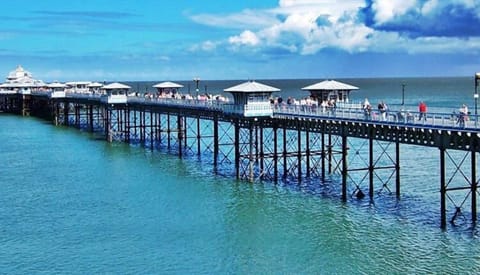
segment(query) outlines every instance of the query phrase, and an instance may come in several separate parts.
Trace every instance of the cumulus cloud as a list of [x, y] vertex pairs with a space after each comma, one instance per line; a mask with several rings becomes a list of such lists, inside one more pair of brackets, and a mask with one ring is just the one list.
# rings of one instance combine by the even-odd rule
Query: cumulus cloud
[[449, 0], [451, 1], [429, 0], [420, 1], [416, 0], [393, 0], [389, 1], [381, 0], [368, 0], [367, 5], [362, 11], [366, 19], [365, 21], [366, 25], [379, 31], [383, 31], [396, 32], [413, 37], [424, 37], [428, 36], [439, 37], [471, 37], [480, 36], [480, 2], [473, 0]]
[[233, 36], [229, 38], [229, 42], [232, 44], [243, 45], [255, 46], [259, 44], [261, 42], [260, 41], [256, 34], [251, 31], [247, 30], [245, 31], [243, 31], [240, 35], [236, 36]]
[[237, 34], [216, 42], [209, 42], [217, 47], [250, 49], [256, 52], [287, 52], [305, 55], [314, 54], [325, 49], [337, 49], [352, 53], [368, 51], [385, 52], [399, 51], [404, 52], [445, 52], [458, 50], [462, 47], [475, 50], [479, 50], [480, 26], [480, 2], [475, 0], [345, 0], [341, 1], [323, 0], [279, 0], [278, 6], [268, 10], [248, 10], [222, 17], [208, 16], [192, 17], [197, 22], [208, 21], [210, 26], [218, 25], [223, 28], [240, 29]]

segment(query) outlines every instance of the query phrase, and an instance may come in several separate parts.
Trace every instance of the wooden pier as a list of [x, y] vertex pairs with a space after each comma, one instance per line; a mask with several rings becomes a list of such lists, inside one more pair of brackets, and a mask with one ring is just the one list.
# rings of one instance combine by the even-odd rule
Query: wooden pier
[[[351, 197], [362, 198], [367, 195], [373, 201], [375, 192], [386, 187], [400, 197], [401, 183], [400, 143], [437, 148], [440, 163], [438, 183], [440, 194], [440, 226], [445, 229], [448, 221], [454, 222], [461, 212], [469, 213], [472, 223], [477, 222], [477, 156], [480, 151], [480, 133], [478, 128], [460, 128], [447, 123], [433, 124], [428, 122], [415, 124], [364, 120], [359, 113], [354, 116], [341, 115], [340, 109], [335, 116], [304, 111], [300, 112], [278, 109], [270, 116], [246, 116], [233, 107], [210, 101], [186, 100], [156, 100], [140, 97], [129, 97], [125, 103], [111, 103], [98, 96], [74, 94], [56, 98], [44, 93], [21, 94], [15, 93], [2, 93], [0, 97], [0, 112], [37, 116], [50, 120], [53, 124], [69, 126], [100, 134], [109, 142], [122, 142], [144, 146], [152, 149], [164, 149], [181, 157], [192, 155], [210, 159], [215, 169], [225, 174], [250, 181], [262, 180], [274, 182], [281, 180], [300, 182], [306, 180], [322, 180], [335, 173], [340, 174], [341, 198], [345, 203]], [[451, 184], [451, 171], [458, 173], [462, 164], [470, 162], [468, 172], [463, 172], [464, 184]], [[364, 159], [363, 166], [351, 165], [351, 159], [360, 150]], [[361, 149], [354, 148], [354, 139], [365, 145]], [[377, 173], [387, 173], [384, 180], [378, 180]], [[432, 114], [430, 122], [436, 118]], [[364, 176], [354, 176], [360, 173]]]

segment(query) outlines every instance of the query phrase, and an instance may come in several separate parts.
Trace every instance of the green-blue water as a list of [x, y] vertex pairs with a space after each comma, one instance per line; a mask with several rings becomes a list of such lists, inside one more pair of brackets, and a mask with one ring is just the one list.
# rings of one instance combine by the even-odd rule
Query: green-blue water
[[376, 274], [433, 274], [478, 274], [480, 270], [480, 243], [476, 229], [450, 227], [445, 233], [439, 229], [438, 155], [435, 149], [402, 146], [402, 197], [400, 201], [387, 194], [378, 198], [375, 205], [353, 199], [342, 205], [338, 195], [325, 194], [321, 186], [302, 184], [249, 183], [215, 175], [210, 164], [192, 158], [182, 159], [162, 152], [116, 143], [110, 144], [72, 128], [56, 127], [43, 120], [0, 114], [0, 274], [65, 273], [205, 274], [220, 273], [247, 274]]

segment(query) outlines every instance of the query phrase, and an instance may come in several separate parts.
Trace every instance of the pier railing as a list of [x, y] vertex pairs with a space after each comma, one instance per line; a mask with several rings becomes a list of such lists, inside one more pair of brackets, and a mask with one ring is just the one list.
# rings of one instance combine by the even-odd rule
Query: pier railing
[[344, 119], [360, 121], [369, 121], [377, 123], [400, 125], [421, 126], [426, 126], [436, 128], [460, 128], [478, 130], [480, 129], [480, 121], [478, 115], [468, 114], [462, 114], [459, 112], [439, 112], [422, 114], [419, 112], [408, 111], [403, 109], [396, 109], [388, 110], [384, 115], [377, 110], [373, 110], [367, 114], [363, 109], [357, 108], [325, 108], [314, 106], [290, 105], [284, 105], [280, 106], [276, 105], [274, 111], [274, 115], [279, 116], [295, 116], [336, 119]]
[[[223, 112], [226, 114], [238, 114], [248, 116], [260, 116], [264, 114], [280, 117], [289, 116], [335, 119], [342, 119], [360, 121], [369, 121], [373, 123], [384, 124], [389, 124], [403, 126], [415, 126], [437, 128], [467, 129], [476, 131], [480, 130], [480, 121], [479, 116], [470, 113], [466, 115], [457, 111], [447, 112], [448, 108], [436, 108], [434, 112], [428, 112], [424, 114], [414, 111], [410, 111], [402, 106], [392, 106], [384, 115], [377, 110], [367, 113], [359, 106], [338, 106], [335, 108], [331, 108], [314, 105], [279, 104], [270, 106], [264, 105], [252, 105], [238, 106], [226, 101], [214, 100], [184, 99], [128, 96], [128, 103], [147, 104], [166, 106], [195, 108], [213, 110]], [[80, 93], [71, 93], [66, 93], [67, 98], [89, 99], [101, 101], [102, 94]], [[33, 95], [47, 95], [50, 93], [40, 92], [34, 92]], [[272, 111], [267, 112], [266, 106]]]

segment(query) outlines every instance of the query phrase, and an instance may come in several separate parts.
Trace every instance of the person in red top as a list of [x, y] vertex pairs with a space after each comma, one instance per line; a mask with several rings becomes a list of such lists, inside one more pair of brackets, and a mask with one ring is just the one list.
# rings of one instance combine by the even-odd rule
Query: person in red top
[[426, 118], [427, 107], [426, 105], [422, 100], [419, 104], [418, 109], [419, 107], [419, 120], [422, 120], [422, 118], [425, 122]]

